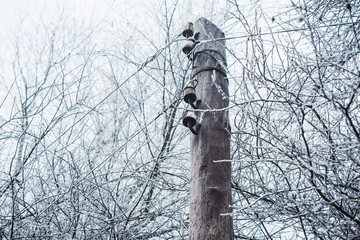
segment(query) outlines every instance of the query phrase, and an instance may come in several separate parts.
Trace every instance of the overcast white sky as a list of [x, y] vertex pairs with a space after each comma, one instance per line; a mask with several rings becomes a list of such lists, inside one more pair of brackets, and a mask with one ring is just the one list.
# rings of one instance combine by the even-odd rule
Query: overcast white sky
[[98, 12], [102, 12], [107, 4], [102, 0], [76, 0], [74, 1], [64, 0], [5, 0], [0, 0], [0, 15], [1, 25], [10, 24], [24, 16], [29, 15], [35, 16], [40, 15], [42, 11], [53, 12], [59, 10], [64, 7], [75, 10], [77, 14], [82, 15], [91, 13], [95, 6]]
[[[149, 0], [145, 1], [139, 0], [125, 0], [127, 1], [119, 0], [0, 0], [0, 23], [1, 31], [5, 31], [6, 27], [17, 23], [21, 18], [29, 16], [39, 16], [45, 13], [49, 13], [59, 11], [64, 8], [72, 10], [72, 14], [79, 18], [88, 17], [102, 18], [111, 12], [112, 5], [122, 3], [124, 8], [131, 9], [137, 5], [142, 5], [142, 3], [162, 3], [162, 0]], [[261, 2], [262, 7], [270, 11], [275, 11], [282, 5], [288, 2], [287, 0], [242, 0], [237, 2], [245, 7], [255, 3], [256, 2]], [[224, 4], [220, 4], [220, 2], [224, 3], [226, 1], [209, 1], [207, 6], [200, 4], [198, 5], [194, 3], [190, 6], [186, 5], [181, 6], [182, 4], [180, 0], [180, 7], [191, 8], [194, 12], [194, 17], [197, 15], [201, 14], [199, 9], [203, 9], [204, 14], [206, 9], [214, 6], [224, 7]], [[117, 9], [123, 11], [126, 9]]]

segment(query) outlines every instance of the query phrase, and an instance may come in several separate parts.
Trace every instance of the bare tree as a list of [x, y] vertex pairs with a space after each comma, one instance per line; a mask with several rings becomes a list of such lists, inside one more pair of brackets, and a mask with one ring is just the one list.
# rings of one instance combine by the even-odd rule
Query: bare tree
[[[188, 107], [181, 103], [181, 91], [189, 82], [191, 66], [186, 56], [181, 53], [183, 39], [180, 34], [184, 23], [205, 16], [222, 28], [227, 37], [229, 94], [232, 144], [231, 158], [224, 161], [232, 161], [233, 217], [235, 237], [239, 239], [355, 239], [359, 238], [359, 106], [359, 4], [355, 1], [318, 1], [308, 0], [296, 2], [274, 16], [261, 9], [258, 1], [246, 6], [237, 1], [223, 1], [216, 10], [214, 2], [205, 1], [200, 9], [189, 1], [165, 0], [145, 4], [146, 11], [129, 13], [120, 1], [108, 1], [112, 16], [98, 21], [80, 22], [70, 18], [65, 9], [50, 21], [44, 20], [34, 21], [35, 31], [26, 28], [20, 29], [9, 38], [7, 59], [2, 59], [0, 113], [0, 239], [38, 238], [75, 239], [188, 239], [189, 169], [189, 141], [187, 130], [180, 126], [182, 111]], [[131, 21], [131, 13], [145, 22]]]
[[[71, 238], [75, 239], [102, 238], [122, 239], [183, 238], [187, 235], [188, 218], [186, 213], [188, 194], [188, 169], [186, 159], [189, 151], [186, 144], [180, 144], [186, 136], [184, 128], [177, 132], [180, 116], [181, 90], [186, 84], [189, 65], [178, 44], [181, 28], [173, 27], [174, 15], [178, 7], [177, 2], [164, 1], [165, 7], [158, 10], [154, 16], [160, 27], [151, 30], [157, 32], [159, 37], [154, 39], [142, 29], [126, 23], [118, 25], [104, 21], [95, 26], [84, 23], [77, 25], [64, 14], [51, 24], [44, 23], [37, 31], [35, 36], [20, 29], [15, 43], [12, 74], [2, 76], [9, 92], [1, 106], [9, 112], [1, 117], [1, 130], [2, 162], [6, 163], [6, 159], [12, 159], [1, 174], [1, 213], [0, 224], [2, 239], [30, 238]], [[98, 35], [112, 37], [112, 41], [106, 42]], [[129, 35], [122, 35], [123, 31], [134, 32]], [[139, 46], [146, 46], [143, 51], [139, 51]]]
[[[233, 160], [235, 165], [233, 175], [235, 229], [237, 237], [241, 239], [276, 239], [283, 238], [328, 239], [357, 239], [360, 235], [359, 197], [359, 86], [359, 30], [358, 16], [354, 15], [360, 5], [353, 1], [308, 1], [295, 2], [283, 13], [273, 16], [262, 14], [257, 15], [257, 25], [251, 25], [236, 1], [232, 2], [234, 8], [233, 15], [247, 32], [244, 56], [229, 48], [236, 62], [241, 65], [241, 75], [233, 75], [237, 90], [233, 99], [234, 117], [233, 140]], [[261, 32], [260, 22], [264, 20], [269, 27], [269, 32]]]

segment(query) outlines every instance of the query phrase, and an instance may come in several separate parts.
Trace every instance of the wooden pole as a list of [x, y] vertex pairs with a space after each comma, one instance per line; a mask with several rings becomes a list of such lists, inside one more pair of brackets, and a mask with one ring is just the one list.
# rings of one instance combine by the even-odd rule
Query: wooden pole
[[[230, 160], [230, 128], [227, 110], [220, 110], [229, 106], [228, 93], [228, 82], [224, 68], [226, 64], [224, 33], [212, 23], [204, 18], [200, 18], [194, 23], [195, 33], [195, 38], [200, 41], [194, 50], [193, 57], [193, 69], [192, 73], [193, 79], [197, 79], [196, 94], [198, 99], [202, 99], [198, 110], [201, 110], [196, 112], [198, 121], [202, 124], [198, 135], [192, 135], [191, 139], [190, 200], [190, 240], [226, 240], [233, 239], [233, 233], [232, 220], [231, 216], [222, 214], [231, 213], [230, 205], [232, 204], [231, 189], [231, 163], [227, 161], [213, 162], [217, 160]], [[220, 38], [224, 40], [213, 40]]]

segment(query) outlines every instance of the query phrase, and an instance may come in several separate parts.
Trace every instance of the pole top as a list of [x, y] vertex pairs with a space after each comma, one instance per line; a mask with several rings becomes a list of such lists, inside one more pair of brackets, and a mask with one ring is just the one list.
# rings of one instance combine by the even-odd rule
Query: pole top
[[[224, 38], [225, 36], [221, 29], [220, 29], [213, 23], [207, 19], [203, 17], [200, 17], [200, 18], [196, 20], [194, 25], [195, 29], [195, 34], [198, 32], [200, 32], [199, 39], [197, 40], [207, 40], [220, 38]], [[201, 33], [203, 33], [205, 34], [201, 36]]]
[[217, 60], [221, 61], [221, 64], [217, 63], [216, 62], [216, 66], [207, 66], [216, 68], [220, 69], [226, 77], [226, 72], [224, 69], [226, 66], [225, 40], [225, 33], [219, 29], [216, 25], [204, 17], [201, 17], [195, 21], [194, 26], [194, 36], [195, 40], [199, 42], [193, 51], [194, 51], [194, 59], [199, 54], [203, 53], [212, 55]]

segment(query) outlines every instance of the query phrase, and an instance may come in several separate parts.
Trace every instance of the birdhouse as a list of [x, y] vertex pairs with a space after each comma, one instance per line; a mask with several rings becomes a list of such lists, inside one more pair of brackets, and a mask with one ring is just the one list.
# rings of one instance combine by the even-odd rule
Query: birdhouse
[[190, 22], [186, 24], [184, 28], [183, 33], [182, 33], [185, 38], [188, 38], [193, 36], [194, 30], [193, 24], [194, 23]]

